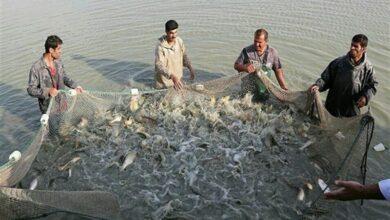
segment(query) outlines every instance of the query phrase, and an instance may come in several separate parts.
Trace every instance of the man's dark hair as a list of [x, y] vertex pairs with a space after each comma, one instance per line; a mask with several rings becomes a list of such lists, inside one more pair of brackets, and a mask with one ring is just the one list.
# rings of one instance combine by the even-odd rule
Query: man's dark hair
[[170, 32], [169, 31], [177, 29], [179, 25], [178, 24], [177, 22], [173, 20], [170, 20], [165, 23], [165, 28], [166, 32]]
[[364, 48], [366, 48], [368, 44], [368, 40], [367, 36], [366, 36], [363, 34], [359, 34], [355, 35], [352, 39], [352, 42], [356, 43], [360, 43], [360, 45]]
[[45, 43], [45, 52], [48, 53], [49, 53], [49, 49], [51, 48], [55, 49], [59, 46], [57, 45], [62, 45], [63, 43], [63, 42], [59, 37], [55, 35], [50, 35], [52, 36], [48, 36]]
[[254, 36], [257, 37], [263, 35], [264, 35], [264, 38], [267, 42], [268, 38], [268, 32], [264, 29], [258, 29], [257, 31], [256, 29]]

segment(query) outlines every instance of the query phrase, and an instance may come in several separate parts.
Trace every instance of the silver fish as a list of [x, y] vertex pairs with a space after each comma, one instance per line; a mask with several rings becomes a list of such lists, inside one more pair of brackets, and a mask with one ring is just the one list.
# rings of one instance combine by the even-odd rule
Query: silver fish
[[125, 170], [127, 166], [131, 165], [134, 161], [136, 157], [137, 153], [138, 152], [132, 151], [130, 151], [126, 156], [123, 163], [122, 164], [120, 168], [120, 171], [124, 171]]
[[313, 187], [311, 183], [307, 182], [306, 181], [305, 185], [309, 190], [313, 190]]
[[303, 146], [298, 149], [301, 151], [302, 151], [306, 148], [313, 144], [315, 142], [311, 140], [310, 140], [306, 142]]
[[321, 190], [325, 192], [325, 193], [330, 192], [330, 190], [326, 183], [321, 179], [318, 179], [318, 185], [320, 186]]
[[31, 190], [35, 190], [37, 188], [38, 184], [38, 177], [37, 177], [35, 178], [34, 178], [30, 184], [29, 189]]
[[338, 131], [335, 135], [337, 139], [341, 140], [345, 139], [345, 137], [341, 131]]
[[120, 115], [115, 115], [114, 119], [109, 122], [110, 126], [111, 125], [115, 123], [120, 122], [122, 120], [122, 116]]
[[297, 198], [299, 201], [303, 201], [305, 197], [305, 193], [303, 189], [304, 188], [299, 187], [298, 192]]
[[58, 168], [59, 171], [63, 171], [69, 169], [81, 159], [81, 158], [77, 156], [78, 157], [75, 157], [64, 165], [59, 167]]

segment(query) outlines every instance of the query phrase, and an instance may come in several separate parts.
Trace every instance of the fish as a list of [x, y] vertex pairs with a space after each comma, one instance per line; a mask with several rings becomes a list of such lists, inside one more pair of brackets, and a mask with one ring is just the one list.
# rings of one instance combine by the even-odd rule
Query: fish
[[306, 188], [310, 189], [308, 190], [313, 190], [313, 187], [311, 183], [307, 182], [305, 184]]
[[305, 193], [303, 188], [299, 187], [298, 192], [297, 198], [299, 201], [303, 201], [305, 197]]
[[302, 151], [306, 148], [313, 144], [315, 142], [311, 140], [310, 140], [306, 142], [303, 146], [298, 149], [301, 151]]
[[152, 136], [144, 131], [145, 129], [142, 127], [141, 127], [137, 129], [136, 132], [138, 134], [144, 139], [150, 138]]
[[230, 100], [229, 102], [230, 96], [225, 96], [221, 98], [220, 101], [224, 106], [225, 104], [225, 106], [229, 104]]
[[68, 169], [68, 178], [71, 178], [72, 174], [72, 168]]
[[87, 119], [83, 117], [81, 117], [79, 124], [76, 126], [81, 129], [82, 128], [84, 128], [88, 126], [88, 119]]
[[318, 171], [323, 172], [325, 171], [318, 165], [318, 164], [314, 162], [310, 162]]
[[216, 99], [213, 95], [210, 99], [210, 104], [209, 102], [210, 107], [214, 107], [216, 103]]
[[139, 108], [138, 98], [137, 96], [133, 96], [131, 99], [130, 103], [129, 104], [130, 111], [133, 112], [137, 111]]
[[31, 190], [35, 190], [37, 188], [38, 184], [38, 177], [37, 177], [35, 178], [34, 178], [30, 184], [29, 189]]
[[129, 151], [131, 152], [128, 152], [124, 159], [124, 160], [120, 168], [120, 171], [124, 171], [127, 167], [133, 163], [136, 157], [137, 153], [138, 152], [133, 151]]
[[114, 119], [109, 122], [110, 125], [115, 124], [113, 123], [121, 122], [122, 118], [122, 116], [118, 114], [119, 115], [115, 115]]
[[133, 123], [133, 120], [129, 117], [128, 119], [124, 121], [124, 126], [125, 128], [129, 128]]
[[164, 164], [166, 160], [166, 157], [164, 153], [160, 152], [159, 151], [158, 157], [159, 155], [159, 159], [162, 165], [163, 164]]
[[337, 139], [341, 140], [345, 139], [345, 137], [341, 131], [338, 131], [335, 135]]
[[330, 190], [326, 183], [321, 179], [319, 177], [318, 182], [318, 184], [323, 192], [328, 193], [326, 192], [330, 192]]
[[78, 162], [81, 158], [77, 156], [78, 157], [75, 157], [71, 160], [62, 166], [59, 166], [58, 169], [60, 171], [64, 171], [71, 168], [72, 167]]

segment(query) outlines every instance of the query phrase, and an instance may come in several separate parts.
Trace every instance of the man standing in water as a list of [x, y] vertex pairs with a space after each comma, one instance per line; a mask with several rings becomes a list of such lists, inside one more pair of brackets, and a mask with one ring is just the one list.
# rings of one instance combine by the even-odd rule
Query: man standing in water
[[250, 74], [242, 79], [242, 91], [243, 95], [250, 92], [254, 95], [253, 98], [254, 101], [259, 101], [265, 100], [268, 96], [268, 91], [255, 73], [256, 72], [256, 68], [260, 68], [266, 72], [269, 77], [272, 69], [274, 72], [281, 88], [285, 90], [288, 90], [287, 84], [284, 78], [284, 74], [282, 68], [281, 62], [276, 49], [268, 46], [268, 32], [264, 29], [257, 29], [254, 34], [254, 43], [250, 45], [243, 49], [241, 53], [235, 62], [234, 67], [238, 72], [246, 72]]
[[59, 89], [64, 89], [66, 86], [76, 90], [79, 93], [83, 91], [82, 87], [78, 86], [73, 80], [69, 78], [65, 72], [64, 67], [60, 59], [62, 51], [62, 41], [57, 35], [53, 35], [48, 37], [45, 43], [45, 52], [41, 58], [33, 64], [30, 70], [28, 86], [27, 91], [30, 96], [38, 98], [39, 107], [42, 113], [42, 114], [46, 113], [50, 101], [50, 97], [56, 97]]
[[340, 117], [350, 117], [360, 114], [360, 108], [367, 105], [370, 100], [376, 94], [376, 90], [375, 86], [379, 83], [376, 80], [375, 73], [371, 62], [367, 59], [366, 50], [368, 43], [368, 38], [362, 34], [357, 34], [352, 39], [349, 53], [333, 60], [323, 72], [320, 77], [309, 89], [312, 93], [318, 90], [321, 92], [329, 89], [326, 100], [325, 107], [333, 116]]
[[182, 39], [177, 36], [178, 28], [178, 23], [173, 20], [168, 20], [165, 25], [165, 30], [166, 34], [159, 38], [155, 51], [155, 88], [158, 89], [173, 87], [178, 90], [182, 89], [183, 87], [182, 79], [183, 75], [183, 66], [187, 67], [191, 73], [190, 78], [192, 81], [195, 77], [195, 73], [192, 67], [189, 59], [186, 53], [186, 50]]

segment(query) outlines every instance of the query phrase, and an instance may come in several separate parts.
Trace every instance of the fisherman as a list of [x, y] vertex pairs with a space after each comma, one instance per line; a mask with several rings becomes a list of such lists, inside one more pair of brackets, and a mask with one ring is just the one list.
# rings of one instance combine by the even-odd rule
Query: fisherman
[[27, 91], [30, 96], [38, 98], [39, 107], [42, 114], [47, 112], [50, 100], [50, 97], [56, 97], [58, 94], [58, 90], [63, 89], [67, 86], [68, 87], [74, 89], [79, 93], [83, 91], [82, 87], [77, 85], [71, 78], [69, 78], [65, 72], [64, 67], [60, 59], [62, 51], [62, 46], [63, 42], [57, 35], [52, 35], [47, 37], [45, 44], [45, 52], [42, 57], [33, 64], [30, 70], [28, 86]]
[[185, 47], [182, 39], [177, 36], [178, 30], [178, 23], [173, 20], [168, 20], [165, 25], [165, 30], [166, 34], [159, 38], [157, 44], [155, 51], [155, 88], [158, 89], [168, 88], [173, 86], [175, 89], [179, 90], [183, 88], [182, 78], [183, 76], [183, 66], [187, 67], [190, 72], [190, 78], [191, 80], [195, 79], [195, 73], [186, 52], [186, 48]]
[[323, 72], [320, 77], [309, 89], [313, 93], [318, 90], [321, 92], [329, 89], [326, 100], [325, 107], [334, 117], [350, 117], [360, 114], [360, 108], [366, 106], [371, 99], [376, 94], [376, 90], [375, 86], [379, 83], [376, 80], [375, 73], [372, 64], [367, 58], [366, 50], [368, 43], [368, 38], [362, 34], [357, 34], [352, 39], [350, 50], [346, 55], [337, 58], [331, 62]]
[[269, 77], [272, 69], [273, 70], [281, 88], [285, 90], [288, 90], [287, 84], [284, 77], [284, 74], [279, 56], [277, 50], [273, 48], [268, 45], [268, 32], [264, 29], [257, 29], [254, 34], [254, 43], [244, 48], [235, 62], [234, 67], [238, 72], [245, 72], [250, 74], [242, 79], [241, 92], [243, 96], [250, 91], [254, 95], [253, 98], [254, 101], [262, 101], [268, 98], [268, 92], [266, 88], [255, 73], [257, 68], [261, 68]]

